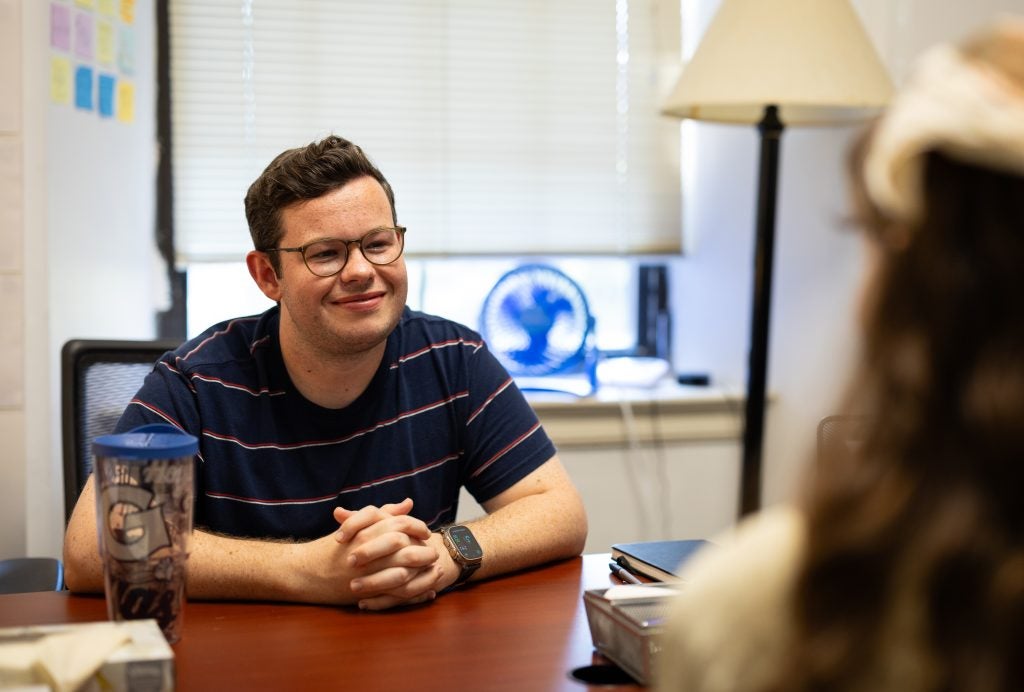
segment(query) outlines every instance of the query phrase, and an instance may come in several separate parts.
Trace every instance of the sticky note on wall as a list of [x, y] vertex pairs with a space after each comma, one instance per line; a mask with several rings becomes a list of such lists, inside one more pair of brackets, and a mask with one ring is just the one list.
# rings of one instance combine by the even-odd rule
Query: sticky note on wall
[[109, 118], [114, 116], [115, 108], [115, 91], [116, 79], [113, 75], [105, 74], [100, 74], [98, 77], [97, 89], [98, 95], [98, 112], [101, 117]]
[[115, 53], [115, 34], [114, 27], [109, 21], [101, 20], [96, 23], [96, 55], [99, 62], [104, 65], [109, 65], [113, 64]]
[[135, 69], [134, 58], [135, 54], [134, 37], [134, 32], [131, 28], [121, 26], [118, 31], [118, 41], [117, 56], [118, 66], [121, 73], [127, 75], [132, 75]]
[[120, 81], [116, 87], [116, 110], [117, 120], [126, 123], [131, 123], [134, 119], [134, 83], [127, 81]]
[[50, 84], [50, 95], [53, 102], [59, 104], [69, 104], [71, 101], [72, 87], [72, 73], [70, 61], [66, 58], [58, 56], [52, 56], [51, 61]]
[[60, 4], [52, 3], [50, 7], [50, 43], [53, 48], [63, 51], [70, 51], [71, 45], [71, 15], [69, 7]]
[[92, 15], [84, 12], [75, 12], [73, 23], [73, 30], [74, 52], [76, 57], [86, 61], [92, 61], [94, 53], [94, 19]]
[[85, 66], [78, 66], [75, 71], [75, 107], [84, 110], [93, 110], [93, 71], [91, 67]]

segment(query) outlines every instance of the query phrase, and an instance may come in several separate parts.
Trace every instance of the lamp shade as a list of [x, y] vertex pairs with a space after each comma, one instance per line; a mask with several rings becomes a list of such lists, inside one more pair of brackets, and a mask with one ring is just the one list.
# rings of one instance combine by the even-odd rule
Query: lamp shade
[[894, 88], [864, 28], [848, 0], [724, 0], [692, 58], [686, 66], [662, 112], [671, 116], [721, 122], [756, 123], [763, 117], [765, 105], [778, 105], [781, 120], [788, 125], [839, 124], [867, 118], [888, 102]]

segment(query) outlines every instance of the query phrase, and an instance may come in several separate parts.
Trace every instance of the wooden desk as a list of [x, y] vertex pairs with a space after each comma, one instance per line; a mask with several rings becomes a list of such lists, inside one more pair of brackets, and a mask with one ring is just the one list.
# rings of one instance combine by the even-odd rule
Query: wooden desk
[[[178, 690], [229, 689], [266, 690], [457, 690], [461, 689], [535, 691], [554, 690], [581, 692], [589, 688], [569, 678], [569, 670], [604, 660], [594, 652], [582, 600], [582, 591], [615, 583], [608, 570], [608, 554], [587, 556], [472, 585], [445, 595], [429, 605], [374, 614], [350, 608], [263, 603], [195, 602], [187, 603], [182, 640], [174, 646]], [[105, 602], [101, 596], [78, 596], [63, 591], [0, 596], [0, 626], [106, 620]], [[618, 690], [641, 690], [640, 686], [619, 686]]]

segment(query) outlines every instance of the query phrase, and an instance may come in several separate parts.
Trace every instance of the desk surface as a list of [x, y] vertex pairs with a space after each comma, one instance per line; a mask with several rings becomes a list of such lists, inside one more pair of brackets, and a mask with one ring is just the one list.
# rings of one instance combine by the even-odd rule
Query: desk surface
[[[429, 605], [381, 613], [369, 613], [350, 608], [265, 603], [191, 602], [187, 605], [182, 639], [175, 647], [177, 689], [186, 691], [206, 689], [262, 689], [445, 690], [563, 690], [581, 692], [589, 688], [569, 678], [569, 670], [604, 660], [594, 652], [582, 600], [582, 591], [612, 584], [606, 555], [591, 555], [479, 583], [449, 593]], [[106, 620], [103, 597], [72, 595], [64, 591], [0, 596], [0, 626]], [[639, 686], [620, 686], [618, 690], [640, 690]]]

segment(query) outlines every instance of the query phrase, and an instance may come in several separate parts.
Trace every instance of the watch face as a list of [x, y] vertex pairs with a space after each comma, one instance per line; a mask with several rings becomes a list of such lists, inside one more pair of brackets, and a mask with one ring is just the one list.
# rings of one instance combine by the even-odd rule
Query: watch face
[[464, 559], [472, 561], [482, 559], [482, 549], [468, 528], [461, 526], [453, 526], [448, 529], [448, 536], [458, 552]]

